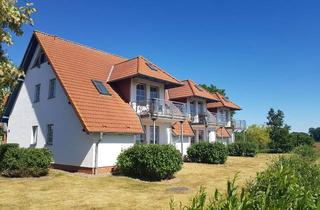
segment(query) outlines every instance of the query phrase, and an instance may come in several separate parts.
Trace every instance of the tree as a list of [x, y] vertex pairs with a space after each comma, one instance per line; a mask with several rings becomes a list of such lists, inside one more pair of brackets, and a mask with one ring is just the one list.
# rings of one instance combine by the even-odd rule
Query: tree
[[289, 136], [290, 126], [284, 124], [284, 113], [280, 110], [279, 109], [276, 113], [273, 108], [271, 108], [268, 113], [267, 119], [268, 119], [267, 125], [268, 125], [271, 142], [269, 144], [270, 149], [274, 152], [287, 152], [293, 149], [293, 145]]
[[310, 145], [310, 146], [314, 144], [314, 140], [311, 136], [306, 133], [302, 132], [294, 132], [290, 133], [290, 138], [294, 146], [309, 145]]
[[212, 84], [209, 85], [209, 86], [205, 84], [200, 84], [201, 87], [205, 89], [211, 93], [215, 93], [217, 92], [226, 97], [227, 97], [226, 94], [226, 93], [225, 89], [221, 89], [216, 86]]
[[309, 129], [309, 133], [313, 138], [315, 141], [320, 141], [320, 127], [316, 128], [311, 128]]
[[257, 144], [261, 150], [267, 147], [270, 142], [269, 130], [268, 129], [266, 126], [259, 126], [254, 124], [248, 127], [245, 133], [246, 137], [246, 140], [249, 141], [257, 143]]
[[17, 82], [17, 79], [24, 73], [14, 65], [9, 58], [4, 48], [4, 44], [8, 46], [13, 45], [12, 36], [13, 33], [16, 36], [23, 36], [23, 31], [22, 29], [23, 25], [28, 24], [32, 25], [33, 23], [31, 16], [35, 11], [32, 4], [27, 2], [23, 6], [19, 6], [16, 0], [0, 0], [0, 56], [0, 117], [3, 112], [5, 99], [13, 90]]

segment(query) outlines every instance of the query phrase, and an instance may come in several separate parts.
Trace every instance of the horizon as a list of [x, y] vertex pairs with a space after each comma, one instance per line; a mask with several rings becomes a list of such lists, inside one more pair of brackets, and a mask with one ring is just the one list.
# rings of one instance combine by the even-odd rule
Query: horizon
[[[320, 15], [318, 11], [320, 3], [313, 1], [302, 3], [298, 1], [271, 1], [267, 2], [243, 1], [218, 2], [204, 1], [206, 5], [193, 4], [185, 1], [183, 10], [177, 2], [172, 3], [146, 2], [142, 1], [138, 2], [125, 1], [115, 2], [111, 5], [106, 2], [100, 3], [99, 7], [88, 7], [84, 1], [71, 4], [65, 0], [45, 2], [34, 2], [35, 7], [39, 10], [32, 16], [35, 23], [34, 27], [28, 26], [24, 27], [25, 34], [21, 37], [14, 37], [14, 45], [7, 47], [9, 56], [16, 65], [20, 64], [33, 30], [37, 30], [110, 53], [130, 58], [140, 55], [144, 56], [179, 80], [190, 79], [199, 84], [214, 84], [219, 88], [226, 89], [227, 97], [244, 109], [236, 113], [235, 118], [246, 120], [248, 124], [264, 124], [267, 120], [267, 113], [270, 108], [279, 109], [285, 113], [285, 123], [291, 126], [292, 131], [299, 131], [308, 132], [309, 127], [320, 127], [320, 113], [315, 111], [320, 104], [320, 98], [313, 95], [320, 91], [320, 87], [317, 83], [320, 77], [320, 62], [318, 58], [320, 53], [320, 30], [317, 26], [320, 20]], [[102, 13], [107, 6], [113, 7], [106, 13]], [[86, 25], [91, 30], [83, 30]], [[104, 22], [110, 18], [114, 21]], [[85, 15], [79, 11], [86, 11]], [[164, 17], [162, 11], [166, 11]]]

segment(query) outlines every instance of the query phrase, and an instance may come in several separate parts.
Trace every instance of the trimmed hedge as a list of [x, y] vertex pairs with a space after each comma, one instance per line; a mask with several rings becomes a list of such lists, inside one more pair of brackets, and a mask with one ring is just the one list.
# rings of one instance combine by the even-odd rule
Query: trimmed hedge
[[146, 145], [142, 144], [137, 144], [132, 147], [128, 149], [121, 152], [117, 159], [117, 168], [119, 172], [127, 176], [138, 178], [145, 180], [155, 181], [159, 180], [172, 178], [175, 172], [181, 170], [183, 162], [180, 152], [172, 145], [162, 145], [150, 144]]
[[194, 144], [189, 147], [187, 151], [188, 157], [191, 162], [205, 163], [214, 164], [222, 164], [226, 162], [228, 154], [228, 150], [224, 144], [218, 142], [214, 143], [204, 142], [200, 142]]
[[31, 177], [29, 176], [36, 177], [43, 176], [48, 174], [49, 168], [52, 158], [51, 152], [47, 149], [24, 148], [20, 148], [15, 146], [7, 146], [5, 153], [2, 153], [3, 157], [1, 161], [1, 175], [9, 177]]
[[258, 146], [254, 142], [242, 141], [238, 141], [228, 145], [228, 149], [230, 157], [231, 156], [240, 156], [253, 157], [257, 154], [258, 150]]

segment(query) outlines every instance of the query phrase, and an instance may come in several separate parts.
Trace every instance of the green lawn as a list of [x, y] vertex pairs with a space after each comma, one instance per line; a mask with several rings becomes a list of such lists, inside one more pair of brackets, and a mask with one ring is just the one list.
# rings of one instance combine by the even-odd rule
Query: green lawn
[[238, 183], [241, 185], [245, 184], [247, 180], [254, 177], [257, 172], [263, 170], [269, 161], [276, 155], [266, 154], [259, 154], [256, 158], [234, 157], [229, 157], [227, 163], [223, 165], [213, 165], [189, 163], [185, 163], [182, 170], [176, 174], [175, 179], [158, 182], [147, 182], [125, 177], [108, 175], [100, 176], [96, 176], [80, 174], [74, 174], [56, 170], [51, 170], [49, 176], [38, 178], [20, 178], [12, 179], [0, 177], [0, 209], [106, 209], [168, 209], [170, 198], [180, 201], [186, 202], [196, 193], [201, 185], [205, 186], [210, 191], [216, 189], [225, 190], [227, 180], [232, 178], [239, 171], [239, 176]]

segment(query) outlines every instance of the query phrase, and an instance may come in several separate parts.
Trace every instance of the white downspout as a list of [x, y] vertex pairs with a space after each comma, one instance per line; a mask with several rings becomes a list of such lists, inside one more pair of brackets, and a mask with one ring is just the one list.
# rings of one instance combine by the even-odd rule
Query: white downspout
[[94, 174], [97, 174], [98, 162], [98, 154], [99, 144], [102, 140], [103, 136], [103, 132], [100, 132], [99, 139], [95, 144], [95, 157], [94, 170]]

